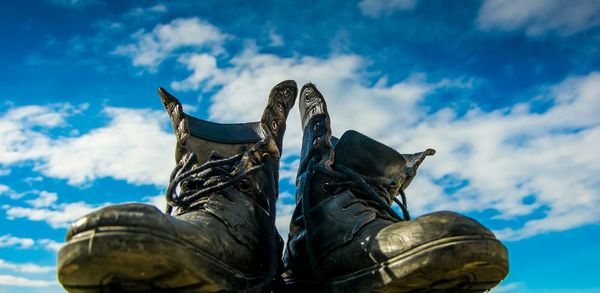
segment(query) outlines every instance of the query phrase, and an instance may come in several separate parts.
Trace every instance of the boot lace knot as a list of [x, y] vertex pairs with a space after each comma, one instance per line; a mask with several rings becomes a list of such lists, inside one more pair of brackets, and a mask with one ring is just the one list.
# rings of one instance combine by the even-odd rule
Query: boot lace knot
[[248, 194], [252, 188], [244, 179], [247, 176], [259, 170], [261, 165], [253, 166], [249, 168], [243, 168], [239, 163], [244, 155], [242, 154], [226, 157], [216, 154], [211, 155], [214, 158], [200, 165], [197, 164], [198, 160], [196, 154], [192, 152], [187, 152], [178, 163], [174, 169], [170, 177], [170, 182], [166, 192], [167, 206], [167, 213], [171, 214], [174, 208], [178, 209], [180, 213], [195, 209], [202, 208], [210, 195], [233, 185], [242, 192]]

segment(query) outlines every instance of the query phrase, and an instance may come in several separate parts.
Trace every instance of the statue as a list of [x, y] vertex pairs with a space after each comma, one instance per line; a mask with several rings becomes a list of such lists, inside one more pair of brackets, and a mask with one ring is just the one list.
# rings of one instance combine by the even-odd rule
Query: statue
[[[198, 119], [184, 113], [180, 102], [161, 87], [159, 95], [172, 121], [176, 137], [176, 166], [170, 178], [166, 214], [146, 204], [123, 204], [106, 207], [85, 216], [73, 224], [67, 234], [67, 242], [58, 255], [58, 278], [65, 289], [72, 292], [136, 291], [219, 292], [369, 292], [373, 291], [402, 292], [437, 290], [483, 292], [497, 285], [508, 273], [507, 251], [490, 231], [474, 220], [452, 212], [435, 212], [411, 220], [404, 192], [425, 157], [435, 153], [432, 149], [410, 155], [402, 154], [356, 131], [348, 131], [338, 139], [332, 136], [325, 99], [312, 83], [301, 88], [299, 103], [304, 133], [297, 182], [296, 208], [291, 222], [287, 248], [283, 252], [283, 240], [275, 228], [275, 207], [278, 195], [278, 173], [287, 116], [295, 101], [298, 92], [295, 81], [283, 81], [272, 89], [260, 122], [229, 124], [220, 124]], [[400, 216], [390, 207], [394, 202], [401, 208]]]

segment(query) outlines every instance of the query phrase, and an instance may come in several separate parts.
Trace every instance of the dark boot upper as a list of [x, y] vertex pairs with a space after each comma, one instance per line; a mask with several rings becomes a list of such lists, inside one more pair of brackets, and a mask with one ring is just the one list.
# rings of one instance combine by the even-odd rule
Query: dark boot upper
[[[433, 213], [410, 221], [405, 198], [397, 200], [396, 195], [403, 192], [416, 174], [416, 170], [425, 157], [434, 154], [433, 150], [408, 155], [400, 153], [355, 131], [348, 131], [338, 140], [332, 138], [325, 104], [323, 98], [313, 85], [307, 85], [300, 93], [300, 106], [304, 129], [303, 151], [297, 179], [297, 205], [291, 222], [287, 248], [284, 258], [286, 269], [286, 278], [293, 279], [328, 280], [374, 266], [417, 246], [442, 238], [471, 235], [493, 238], [493, 234], [472, 219], [450, 212]], [[401, 207], [401, 217], [389, 206], [396, 201]], [[311, 102], [323, 104], [315, 107]], [[331, 140], [338, 141], [332, 147]]]
[[[296, 84], [292, 81], [285, 81], [274, 87], [260, 122], [233, 124], [219, 124], [201, 120], [183, 113], [181, 102], [161, 88], [159, 94], [172, 120], [177, 142], [176, 155], [177, 166], [172, 174], [167, 192], [167, 214], [163, 213], [154, 207], [142, 204], [127, 204], [110, 206], [91, 213], [73, 224], [67, 235], [67, 241], [85, 231], [118, 227], [122, 229], [137, 229], [145, 233], [151, 233], [189, 245], [190, 249], [201, 251], [232, 268], [232, 273], [239, 272], [251, 275], [264, 275], [267, 283], [274, 277], [281, 254], [282, 240], [275, 228], [275, 205], [278, 194], [278, 171], [286, 118], [297, 94]], [[249, 288], [223, 287], [235, 291]]]

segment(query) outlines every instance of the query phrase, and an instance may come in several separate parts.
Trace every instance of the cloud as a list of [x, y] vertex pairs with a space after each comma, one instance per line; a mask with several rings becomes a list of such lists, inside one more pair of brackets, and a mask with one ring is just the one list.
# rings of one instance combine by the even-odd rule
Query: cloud
[[515, 290], [522, 289], [523, 285], [523, 283], [518, 282], [514, 282], [512, 283], [502, 284], [501, 286], [494, 288], [492, 292], [496, 293], [507, 292], [514, 292]]
[[19, 207], [7, 205], [1, 206], [5, 210], [7, 219], [12, 220], [20, 218], [24, 218], [33, 221], [44, 221], [54, 228], [66, 228], [75, 220], [91, 212], [109, 204], [95, 205], [91, 205], [84, 202], [75, 202], [71, 203], [64, 203], [56, 204], [50, 207], [37, 208], [23, 207]]
[[55, 270], [55, 266], [40, 266], [35, 264], [29, 263], [18, 264], [14, 263], [8, 262], [2, 259], [0, 259], [0, 268], [23, 273], [44, 273], [51, 272]]
[[12, 192], [12, 190], [9, 186], [2, 184], [0, 184], [0, 195], [4, 194], [8, 194], [8, 193]]
[[49, 206], [55, 203], [58, 198], [56, 193], [46, 192], [48, 191], [40, 191], [37, 198], [31, 200], [25, 201], [29, 204], [36, 208], [48, 207]]
[[23, 238], [12, 236], [11, 234], [7, 234], [0, 236], [0, 248], [7, 247], [14, 247], [18, 249], [35, 249], [42, 248], [51, 251], [58, 251], [63, 244], [50, 239], [39, 239], [35, 240], [30, 238]]
[[36, 241], [38, 244], [47, 250], [55, 252], [59, 252], [57, 251], [62, 247], [63, 243], [59, 242], [49, 239], [41, 239]]
[[[398, 123], [410, 124], [419, 119], [417, 113], [421, 112], [418, 103], [424, 95], [440, 85], [426, 83], [421, 76], [416, 75], [402, 82], [387, 86], [384, 78], [377, 84], [371, 85], [364, 80], [363, 72], [367, 62], [361, 57], [354, 55], [339, 55], [328, 58], [300, 57], [284, 58], [269, 54], [259, 53], [256, 47], [250, 45], [238, 56], [232, 58], [229, 65], [221, 67], [213, 67], [209, 70], [195, 62], [196, 57], [210, 58], [204, 54], [192, 55], [179, 61], [184, 63], [192, 72], [190, 76], [181, 81], [173, 81], [172, 86], [180, 90], [191, 90], [202, 86], [203, 90], [219, 89], [211, 98], [211, 105], [209, 109], [210, 119], [221, 122], [233, 122], [256, 121], [260, 119], [270, 89], [277, 83], [285, 79], [294, 79], [301, 85], [309, 81], [318, 81], [319, 89], [327, 96], [328, 102], [336, 106], [329, 109], [334, 123], [334, 133], [339, 136], [347, 129], [356, 129], [375, 135], [385, 132]], [[292, 110], [287, 123], [284, 156], [298, 154], [301, 142], [300, 120], [297, 110]], [[356, 116], [362, 120], [371, 122], [356, 124]], [[402, 109], [402, 115], [398, 115], [398, 109]]]
[[130, 19], [141, 18], [152, 18], [160, 14], [165, 14], [168, 10], [168, 9], [165, 5], [159, 4], [156, 5], [148, 7], [138, 7], [134, 8], [127, 12], [124, 16], [124, 18]]
[[152, 205], [156, 207], [160, 210], [164, 212], [167, 203], [165, 194], [159, 194], [161, 195], [152, 196], [143, 198], [144, 202], [144, 203]]
[[284, 41], [282, 36], [276, 32], [278, 31], [273, 26], [269, 26], [268, 29], [268, 34], [270, 43], [269, 44], [270, 47], [280, 47], [284, 45]]
[[539, 0], [521, 1], [499, 0], [486, 0], [481, 6], [477, 20], [478, 27], [483, 30], [503, 30], [501, 31], [524, 30], [528, 36], [539, 36], [550, 33], [556, 33], [560, 35], [571, 35], [600, 25], [600, 2], [593, 0], [570, 1], [552, 0]]
[[[600, 92], [600, 74], [596, 73], [568, 79], [553, 87], [541, 88], [538, 99], [544, 99], [552, 105], [545, 111], [535, 110], [533, 104], [523, 103], [506, 108], [485, 112], [475, 106], [462, 117], [450, 106], [431, 113], [423, 103], [425, 97], [444, 87], [468, 89], [473, 85], [463, 83], [464, 78], [428, 82], [425, 76], [417, 74], [403, 81], [390, 84], [383, 75], [374, 85], [365, 80], [365, 61], [357, 55], [335, 55], [327, 58], [299, 57], [285, 58], [259, 52], [256, 47], [248, 46], [242, 53], [231, 58], [228, 64], [207, 68], [192, 62], [197, 54], [179, 60], [191, 70], [191, 76], [181, 81], [174, 81], [172, 85], [182, 90], [201, 88], [205, 90], [216, 89], [209, 111], [211, 119], [222, 122], [238, 122], [258, 120], [271, 87], [282, 79], [294, 79], [302, 83], [309, 80], [318, 81], [317, 85], [328, 100], [334, 134], [339, 135], [346, 129], [356, 129], [382, 141], [405, 153], [420, 151], [432, 146], [438, 150], [438, 155], [426, 162], [409, 193], [409, 202], [415, 214], [444, 209], [466, 212], [493, 210], [497, 212], [496, 220], [508, 224], [510, 219], [528, 216], [532, 218], [519, 227], [510, 226], [496, 231], [504, 240], [516, 240], [551, 231], [560, 231], [599, 221], [599, 217], [590, 206], [600, 208], [598, 189], [600, 182], [592, 175], [600, 173], [600, 164], [595, 163], [593, 156], [600, 140], [599, 121], [595, 113], [600, 113], [600, 104], [595, 93]], [[297, 111], [291, 111], [284, 146], [284, 155], [293, 157], [299, 152], [301, 136]], [[284, 162], [282, 169], [285, 173], [282, 179], [291, 179], [295, 169]]]
[[61, 5], [72, 8], [77, 8], [95, 4], [99, 3], [98, 2], [97, 0], [47, 0], [50, 2], [54, 4]]
[[[600, 165], [594, 156], [600, 140], [600, 119], [595, 113], [599, 113], [600, 73], [595, 72], [585, 76], [573, 77], [549, 89], [546, 97], [554, 105], [544, 112], [533, 111], [531, 105], [526, 103], [490, 112], [473, 109], [464, 117], [457, 117], [452, 109], [444, 109], [419, 124], [400, 139], [389, 137], [383, 139], [396, 147], [419, 149], [427, 145], [435, 147], [438, 151], [437, 156], [427, 162], [425, 170], [409, 191], [409, 198], [418, 198], [416, 209], [420, 211], [446, 209], [465, 212], [492, 209], [498, 211], [497, 220], [508, 220], [530, 215], [536, 219], [526, 221], [522, 227], [508, 227], [497, 231], [500, 237], [507, 240], [516, 240], [551, 231], [561, 231], [587, 224], [597, 223], [600, 219], [596, 211], [600, 206], [600, 180], [594, 175], [600, 173]], [[443, 187], [453, 187], [457, 190], [445, 194]]]
[[170, 156], [174, 151], [173, 136], [163, 129], [168, 123], [166, 114], [162, 111], [107, 107], [101, 112], [110, 119], [108, 125], [90, 130], [86, 133], [67, 137], [52, 137], [49, 131], [68, 127], [66, 120], [75, 114], [81, 112], [80, 108], [66, 104], [48, 107], [40, 106], [24, 106], [11, 109], [0, 118], [0, 164], [9, 165], [27, 161], [33, 161], [35, 170], [46, 176], [67, 180], [71, 185], [81, 185], [100, 177], [110, 177], [123, 180], [135, 184], [145, 184], [166, 185], [170, 170], [174, 164]]
[[[427, 160], [408, 192], [411, 211], [416, 215], [435, 210], [446, 209], [462, 212], [493, 211], [500, 227], [496, 233], [505, 240], [516, 240], [551, 231], [560, 231], [600, 221], [594, 210], [600, 209], [599, 180], [592, 175], [600, 173], [600, 165], [594, 157], [600, 138], [598, 93], [600, 89], [600, 72], [569, 78], [554, 86], [541, 88], [534, 101], [485, 112], [475, 105], [464, 116], [449, 106], [433, 111], [425, 105], [424, 99], [442, 88], [458, 88], [467, 91], [472, 85], [463, 77], [430, 81], [425, 74], [415, 74], [402, 81], [390, 82], [383, 75], [373, 82], [374, 74], [366, 71], [368, 61], [357, 55], [333, 55], [322, 58], [306, 56], [283, 57], [262, 53], [255, 45], [249, 44], [240, 53], [218, 63], [204, 51], [189, 53], [177, 60], [191, 71], [187, 78], [172, 81], [172, 87], [182, 91], [199, 89], [210, 93], [209, 119], [220, 122], [243, 122], [259, 120], [270, 88], [283, 79], [296, 79], [299, 84], [314, 80], [328, 101], [334, 134], [338, 136], [348, 129], [356, 129], [405, 153], [420, 151], [432, 146], [438, 150], [436, 157]], [[160, 127], [166, 123], [166, 115], [146, 109], [106, 108], [103, 113], [111, 119], [108, 125], [91, 130], [84, 134], [58, 139], [49, 136], [42, 130], [63, 125], [72, 111], [67, 107], [50, 107], [13, 108], [0, 118], [0, 162], [6, 165], [32, 159], [37, 170], [48, 176], [67, 179], [70, 184], [82, 184], [101, 177], [112, 177], [136, 184], [152, 184], [164, 186], [172, 165], [168, 155], [173, 153], [172, 137]], [[76, 216], [68, 219], [63, 215], [94, 208], [82, 202], [63, 204], [52, 204], [48, 207], [4, 207], [9, 217], [46, 221], [54, 227], [62, 227]], [[298, 112], [294, 109], [290, 114], [284, 146], [283, 180], [292, 181], [302, 137]], [[280, 206], [280, 215], [290, 215], [291, 206]], [[537, 109], [534, 103], [541, 100], [548, 105], [547, 109]], [[158, 196], [146, 200], [162, 205]], [[284, 229], [286, 220], [278, 220], [278, 227]], [[36, 118], [51, 113], [52, 120]], [[514, 219], [523, 219], [517, 227]]]
[[43, 280], [36, 280], [20, 277], [9, 275], [0, 275], [0, 285], [16, 286], [27, 287], [42, 287], [55, 286], [57, 281]]
[[214, 53], [218, 52], [221, 48], [221, 44], [228, 37], [214, 26], [197, 18], [189, 18], [185, 19], [176, 19], [167, 24], [159, 24], [150, 32], [141, 30], [132, 35], [135, 43], [119, 46], [115, 49], [114, 53], [118, 55], [122, 55], [131, 57], [133, 65], [144, 67], [152, 71], [174, 51], [180, 48], [185, 48], [206, 49]]
[[367, 16], [372, 17], [378, 17], [384, 15], [388, 15], [401, 10], [413, 10], [417, 4], [417, 0], [363, 0], [359, 2], [358, 6], [362, 13]]
[[163, 129], [167, 118], [165, 112], [140, 109], [117, 108], [107, 107], [102, 112], [110, 118], [109, 124], [104, 127], [93, 129], [89, 132], [80, 136], [54, 141], [53, 148], [47, 154], [36, 168], [47, 176], [67, 179], [70, 184], [82, 184], [103, 177], [109, 177], [125, 180], [130, 183], [139, 184], [145, 184], [166, 185], [170, 171], [174, 165], [170, 154], [174, 154], [174, 137]]
[[5, 247], [13, 247], [13, 246], [20, 249], [25, 249], [29, 248], [33, 246], [35, 242], [33, 239], [27, 238], [23, 238], [15, 237], [9, 234], [4, 235], [0, 236], [0, 248]]
[[42, 158], [50, 147], [51, 141], [46, 132], [49, 129], [66, 126], [66, 117], [81, 113], [88, 105], [83, 105], [79, 107], [75, 107], [69, 104], [54, 104], [46, 106], [35, 105], [25, 106], [10, 109], [0, 117], [0, 164], [9, 165], [18, 162]]
[[[277, 203], [277, 210], [276, 226], [278, 231], [283, 238], [286, 243], [289, 232], [289, 227], [293, 212], [295, 208], [295, 195], [288, 192], [283, 192], [279, 194], [279, 199]], [[283, 203], [285, 202], [292, 202], [290, 203]]]

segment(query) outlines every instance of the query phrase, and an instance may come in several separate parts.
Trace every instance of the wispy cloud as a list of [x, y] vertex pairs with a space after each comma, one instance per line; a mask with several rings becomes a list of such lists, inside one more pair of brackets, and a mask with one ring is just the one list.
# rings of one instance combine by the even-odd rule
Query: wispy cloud
[[141, 109], [115, 108], [108, 107], [102, 111], [111, 119], [107, 126], [94, 129], [83, 135], [65, 139], [53, 140], [54, 146], [37, 168], [45, 175], [56, 178], [65, 178], [72, 184], [81, 184], [102, 177], [110, 177], [136, 184], [148, 184], [165, 185], [174, 163], [170, 157], [166, 155], [174, 153], [174, 139], [165, 129], [167, 117], [163, 111], [157, 111]]
[[55, 207], [41, 208], [17, 207], [8, 205], [4, 205], [2, 208], [6, 210], [7, 219], [11, 220], [19, 218], [25, 218], [32, 221], [44, 221], [54, 228], [66, 228], [75, 220], [102, 206], [93, 206], [83, 202], [75, 202], [73, 203], [64, 203], [56, 205]]
[[[499, 212], [497, 219], [512, 219], [531, 214], [537, 219], [525, 221], [523, 227], [510, 227], [497, 232], [502, 239], [516, 240], [551, 231], [560, 231], [600, 221], [600, 216], [594, 211], [600, 208], [599, 179], [595, 176], [600, 170], [600, 164], [593, 158], [600, 139], [600, 119], [595, 113], [599, 113], [600, 72], [587, 75], [568, 79], [549, 90], [548, 97], [555, 104], [543, 113], [532, 111], [529, 103], [518, 104], [510, 108], [487, 113], [475, 108], [463, 117], [457, 117], [452, 109], [444, 109], [407, 131], [403, 140], [391, 137], [387, 139], [394, 145], [418, 148], [424, 144], [435, 146], [439, 154], [427, 163], [424, 174], [415, 181], [414, 194], [417, 209], [421, 211], [443, 209], [458, 210], [463, 212], [493, 209]], [[439, 182], [444, 178], [467, 183], [448, 195], [442, 188], [445, 184]], [[539, 209], [545, 209], [541, 214], [535, 214]]]
[[52, 280], [38, 280], [21, 277], [10, 275], [0, 275], [0, 285], [16, 286], [25, 287], [41, 287], [56, 286], [56, 281]]
[[[295, 195], [288, 192], [284, 192], [279, 195], [279, 199], [277, 203], [277, 211], [276, 226], [278, 231], [284, 239], [284, 241], [287, 241], [287, 236], [289, 232], [289, 227], [293, 212], [295, 208]], [[285, 202], [292, 202], [290, 203], [283, 203]]]
[[82, 7], [94, 4], [96, 4], [99, 2], [96, 0], [47, 0], [50, 2], [58, 5], [62, 5], [68, 7], [75, 8]]
[[417, 0], [363, 0], [359, 2], [358, 6], [362, 13], [367, 16], [372, 17], [378, 17], [384, 15], [388, 15], [397, 11], [406, 10], [410, 10], [414, 9], [417, 3]]
[[8, 262], [2, 259], [0, 259], [0, 268], [23, 273], [44, 273], [51, 272], [55, 270], [55, 266], [40, 266], [35, 264], [29, 263], [24, 263], [20, 264]]
[[74, 114], [73, 107], [69, 105], [51, 107], [35, 106], [24, 106], [11, 109], [0, 118], [0, 164], [8, 165], [32, 160], [36, 163], [34, 169], [46, 176], [68, 180], [69, 184], [80, 185], [100, 177], [111, 177], [136, 184], [148, 184], [165, 185], [174, 162], [166, 154], [172, 153], [174, 148], [171, 135], [164, 129], [167, 124], [167, 115], [161, 111], [107, 107], [102, 111], [110, 120], [108, 125], [91, 130], [86, 133], [69, 137], [52, 137], [48, 131], [67, 126], [66, 119]]
[[516, 282], [518, 283], [514, 283], [502, 284], [501, 286], [497, 287], [492, 290], [493, 293], [509, 292], [513, 292], [518, 289], [522, 287], [522, 285], [524, 284]]
[[183, 47], [190, 47], [198, 49], [204, 48], [214, 53], [220, 51], [222, 42], [227, 38], [226, 34], [222, 33], [218, 28], [197, 18], [189, 18], [185, 19], [176, 19], [167, 24], [159, 24], [150, 32], [140, 30], [133, 35], [134, 43], [120, 46], [115, 49], [114, 53], [131, 57], [133, 65], [144, 67], [152, 71], [172, 52]]
[[528, 36], [538, 36], [550, 33], [557, 33], [561, 35], [570, 35], [600, 25], [600, 2], [593, 0], [567, 1], [555, 0], [537, 0], [521, 1], [499, 0], [486, 0], [481, 6], [477, 20], [479, 28], [485, 30], [502, 30], [506, 31], [519, 30], [524, 30]]
[[13, 247], [19, 249], [37, 249], [41, 248], [45, 249], [49, 251], [58, 251], [62, 243], [49, 239], [36, 239], [16, 237], [10, 234], [0, 236], [0, 248], [7, 247]]
[[0, 248], [3, 247], [15, 247], [21, 249], [25, 249], [29, 248], [33, 246], [35, 242], [33, 239], [27, 238], [23, 238], [15, 237], [9, 234], [5, 235], [0, 236]]
[[[553, 87], [540, 89], [539, 95], [547, 94], [545, 99], [552, 101], [552, 106], [544, 112], [534, 111], [529, 103], [518, 104], [508, 108], [485, 112], [475, 106], [464, 116], [458, 115], [455, 109], [448, 106], [430, 114], [422, 103], [425, 97], [444, 87], [467, 90], [471, 87], [455, 80], [443, 80], [428, 82], [425, 75], [415, 75], [402, 82], [389, 84], [384, 76], [375, 84], [365, 83], [364, 60], [358, 55], [340, 55], [327, 58], [297, 57], [286, 58], [259, 52], [256, 47], [250, 46], [239, 55], [232, 57], [224, 67], [216, 66], [209, 55], [201, 53], [178, 59], [192, 71], [191, 75], [182, 81], [175, 81], [172, 85], [180, 90], [201, 88], [206, 89], [216, 88], [209, 111], [212, 119], [225, 122], [258, 120], [267, 94], [272, 85], [284, 78], [295, 79], [301, 83], [308, 80], [317, 81], [329, 104], [335, 135], [347, 129], [357, 129], [385, 142], [404, 152], [414, 152], [430, 147], [438, 149], [438, 157], [428, 161], [409, 192], [414, 192], [410, 204], [417, 214], [435, 210], [446, 209], [468, 212], [489, 209], [498, 211], [497, 220], [504, 220], [528, 215], [534, 217], [521, 227], [509, 227], [496, 232], [505, 240], [517, 240], [550, 231], [559, 231], [597, 222], [599, 218], [590, 206], [600, 207], [597, 192], [600, 182], [591, 175], [600, 173], [600, 166], [592, 159], [600, 134], [599, 121], [596, 114], [600, 111], [596, 93], [600, 91], [600, 74], [596, 73], [569, 79]], [[294, 110], [289, 118], [284, 155], [298, 154], [301, 134], [298, 117]], [[453, 191], [446, 190], [454, 185], [459, 186]], [[582, 170], [565, 174], [565, 170]], [[206, 61], [198, 63], [196, 57]], [[462, 187], [455, 182], [465, 182]]]

